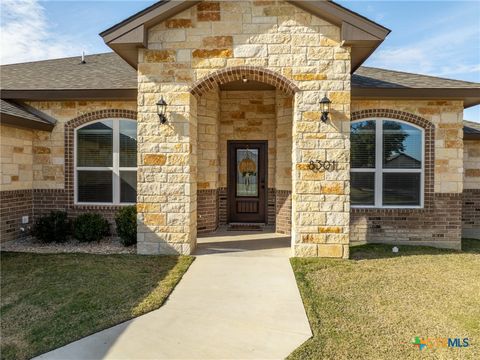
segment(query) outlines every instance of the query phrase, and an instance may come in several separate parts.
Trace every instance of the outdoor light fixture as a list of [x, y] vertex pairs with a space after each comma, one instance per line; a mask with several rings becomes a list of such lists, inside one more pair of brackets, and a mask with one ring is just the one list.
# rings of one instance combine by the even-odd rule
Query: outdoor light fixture
[[244, 75], [242, 78], [243, 83], [247, 83], [248, 81], [248, 80]]
[[330, 112], [330, 107], [331, 101], [325, 95], [324, 97], [320, 102], [321, 112], [322, 114], [321, 119], [324, 123], [325, 122], [328, 120], [328, 116]]
[[167, 104], [163, 98], [163, 95], [160, 100], [157, 103], [157, 110], [159, 118], [161, 124], [165, 124], [167, 122], [166, 111]]

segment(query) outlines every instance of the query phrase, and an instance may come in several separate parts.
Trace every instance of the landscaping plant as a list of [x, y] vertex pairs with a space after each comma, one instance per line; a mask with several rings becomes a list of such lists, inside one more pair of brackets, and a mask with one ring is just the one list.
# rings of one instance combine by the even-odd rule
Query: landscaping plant
[[75, 219], [73, 229], [73, 234], [75, 238], [81, 242], [86, 242], [99, 241], [105, 236], [110, 235], [110, 229], [108, 221], [101, 215], [97, 213], [86, 213], [81, 215], [80, 215]]
[[136, 221], [137, 213], [136, 206], [127, 206], [120, 209], [117, 213], [115, 217], [116, 229], [121, 243], [125, 246], [130, 246], [136, 244], [137, 240], [137, 219]]
[[62, 243], [66, 241], [68, 236], [70, 232], [70, 223], [67, 217], [67, 213], [63, 211], [51, 211], [50, 214], [39, 217], [36, 221], [33, 230], [33, 235], [39, 240], [43, 243], [47, 243], [54, 242]]

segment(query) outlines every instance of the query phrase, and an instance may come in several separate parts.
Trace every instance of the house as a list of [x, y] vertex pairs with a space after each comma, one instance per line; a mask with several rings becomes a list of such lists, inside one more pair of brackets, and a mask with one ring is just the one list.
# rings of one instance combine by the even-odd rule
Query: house
[[460, 249], [462, 232], [475, 237], [480, 231], [480, 130], [477, 123], [463, 123], [463, 109], [480, 104], [480, 84], [361, 66], [390, 33], [388, 29], [331, 1], [160, 1], [100, 34], [113, 53], [70, 58], [1, 66], [2, 155], [1, 224], [2, 242], [17, 237], [37, 216], [54, 209], [65, 209], [72, 215], [96, 210], [111, 219], [121, 205], [136, 203], [138, 211], [138, 254], [193, 253], [198, 233], [211, 232], [221, 225], [258, 223], [273, 226], [277, 232], [291, 235], [293, 256], [349, 257], [349, 244], [363, 241], [433, 246]]

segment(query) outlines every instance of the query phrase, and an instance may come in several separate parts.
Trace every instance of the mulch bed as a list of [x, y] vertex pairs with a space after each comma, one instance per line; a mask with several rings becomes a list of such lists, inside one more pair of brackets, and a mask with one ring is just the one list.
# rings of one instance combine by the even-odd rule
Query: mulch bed
[[103, 254], [136, 254], [136, 246], [125, 247], [114, 237], [105, 238], [98, 242], [86, 243], [82, 243], [74, 239], [71, 239], [64, 243], [54, 243], [44, 244], [32, 237], [24, 238], [7, 242], [0, 245], [0, 250], [3, 251], [19, 252], [42, 253], [80, 253]]

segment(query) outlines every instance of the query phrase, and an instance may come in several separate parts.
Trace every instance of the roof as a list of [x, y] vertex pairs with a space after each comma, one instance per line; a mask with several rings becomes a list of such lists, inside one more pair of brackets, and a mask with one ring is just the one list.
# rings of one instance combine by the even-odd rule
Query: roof
[[467, 140], [480, 140], [480, 123], [464, 120], [463, 125], [464, 123], [464, 139]]
[[[28, 100], [85, 99], [89, 98], [104, 99], [122, 99], [135, 100], [137, 95], [137, 72], [115, 53], [105, 53], [85, 56], [86, 63], [82, 65], [80, 57], [66, 58], [0, 66], [0, 96], [5, 99]], [[406, 98], [459, 99], [465, 101], [465, 107], [469, 107], [480, 103], [480, 84], [471, 82], [436, 77], [369, 67], [360, 67], [352, 76], [352, 97], [359, 99]]]
[[[341, 39], [346, 45], [351, 47], [351, 64], [352, 72], [360, 66], [375, 50], [383, 41], [390, 32], [387, 28], [371, 20], [333, 2], [324, 0], [310, 1], [294, 0], [289, 2], [300, 8], [341, 28]], [[136, 69], [138, 60], [138, 48], [145, 48], [148, 43], [148, 29], [153, 26], [199, 3], [201, 1], [176, 1], [162, 0], [133, 15], [108, 29], [100, 33], [105, 43]]]
[[[73, 98], [84, 98], [89, 96], [97, 98], [103, 96], [104, 99], [119, 99], [136, 96], [137, 82], [136, 71], [118, 56], [113, 53], [105, 53], [86, 56], [85, 63], [81, 63], [81, 56], [33, 62], [6, 65], [0, 66], [0, 71], [2, 98], [10, 98], [9, 92], [16, 91], [14, 98], [35, 100], [37, 96], [49, 96], [52, 100], [57, 98], [59, 91], [64, 99]], [[86, 94], [82, 97], [82, 91]], [[43, 93], [38, 95], [39, 90]]]
[[361, 67], [352, 75], [352, 96], [359, 98], [379, 99], [388, 98], [392, 99], [401, 98], [438, 99], [460, 99], [464, 101], [464, 106], [468, 107], [480, 104], [480, 84], [472, 82], [444, 78], [377, 68], [367, 67]]
[[36, 110], [25, 105], [21, 105], [11, 101], [0, 99], [0, 122], [3, 124], [7, 124], [32, 128], [43, 130], [52, 130], [55, 124], [55, 120], [52, 119]]
[[369, 67], [360, 67], [355, 73], [352, 78], [352, 86], [359, 88], [437, 88], [473, 88], [478, 89], [480, 86], [478, 83], [464, 81], [424, 75], [377, 68]]

